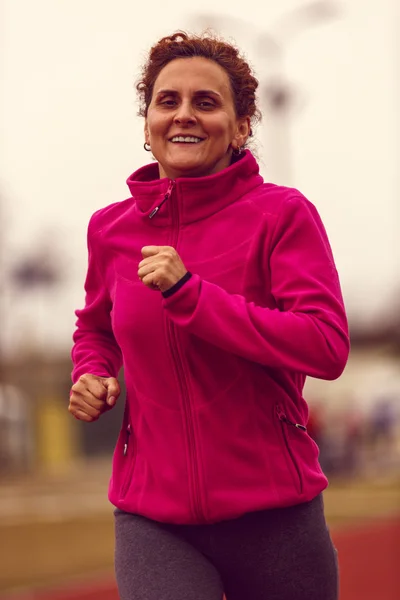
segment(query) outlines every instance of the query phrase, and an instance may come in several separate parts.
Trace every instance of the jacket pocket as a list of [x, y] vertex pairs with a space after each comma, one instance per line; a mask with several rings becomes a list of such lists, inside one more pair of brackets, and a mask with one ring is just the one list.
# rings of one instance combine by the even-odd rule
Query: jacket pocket
[[125, 437], [123, 443], [122, 454], [124, 476], [121, 483], [120, 496], [122, 500], [124, 498], [130, 486], [136, 463], [136, 441], [132, 427], [129, 422], [124, 431]]
[[278, 404], [276, 406], [276, 413], [280, 422], [280, 426], [284, 443], [289, 460], [293, 468], [299, 492], [303, 493], [303, 478], [301, 470], [294, 451], [292, 445], [290, 429], [288, 428], [292, 428], [294, 434], [299, 435], [303, 435], [307, 430], [305, 426], [301, 424], [295, 423], [288, 419], [282, 405]]

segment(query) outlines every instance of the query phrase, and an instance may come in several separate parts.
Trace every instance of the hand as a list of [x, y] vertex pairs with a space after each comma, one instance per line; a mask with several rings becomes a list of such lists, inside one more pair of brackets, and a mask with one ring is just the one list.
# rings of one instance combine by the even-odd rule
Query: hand
[[174, 248], [167, 246], [147, 246], [142, 248], [142, 252], [143, 260], [139, 263], [138, 270], [138, 275], [144, 284], [151, 289], [165, 292], [176, 284], [187, 272], [187, 271], [178, 254]]
[[120, 387], [116, 378], [104, 378], [89, 374], [86, 374], [81, 376], [77, 382], [71, 387], [70, 400], [68, 410], [76, 419], [87, 422], [97, 421], [101, 414], [111, 409], [115, 405], [120, 392]]

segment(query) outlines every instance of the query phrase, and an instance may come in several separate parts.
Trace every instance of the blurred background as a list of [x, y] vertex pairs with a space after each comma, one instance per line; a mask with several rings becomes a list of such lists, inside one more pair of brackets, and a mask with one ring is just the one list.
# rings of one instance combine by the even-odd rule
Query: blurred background
[[321, 449], [321, 463], [332, 483], [325, 495], [328, 521], [338, 550], [341, 570], [341, 600], [392, 600], [400, 598], [400, 251], [399, 161], [400, 157], [400, 3], [396, 0], [330, 0], [233, 3], [229, 0], [203, 0], [200, 12], [186, 2], [138, 5], [130, 0], [115, 0], [112, 4], [86, 0], [0, 0], [0, 160], [0, 600], [78, 599], [117, 600], [113, 577], [113, 516], [106, 496], [112, 453], [123, 409], [123, 401], [97, 423], [84, 425], [73, 420], [67, 412], [71, 365], [69, 356], [75, 319], [74, 310], [83, 305], [83, 285], [86, 268], [86, 227], [93, 211], [130, 195], [124, 181], [130, 173], [149, 160], [143, 149], [143, 124], [137, 113], [134, 85], [149, 47], [163, 36], [180, 29], [198, 32], [210, 27], [242, 48], [260, 80], [259, 102], [264, 118], [256, 133], [256, 149], [265, 179], [299, 188], [316, 205], [326, 225], [341, 278], [351, 328], [352, 352], [345, 374], [337, 382], [308, 381], [305, 396], [311, 407], [309, 430]]

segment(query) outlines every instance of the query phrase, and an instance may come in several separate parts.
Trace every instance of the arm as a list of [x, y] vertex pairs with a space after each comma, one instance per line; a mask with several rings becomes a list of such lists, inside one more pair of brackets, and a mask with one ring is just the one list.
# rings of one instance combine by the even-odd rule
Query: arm
[[88, 373], [102, 377], [117, 377], [122, 364], [122, 355], [112, 331], [110, 312], [112, 307], [111, 301], [98, 265], [100, 260], [98, 249], [94, 248], [95, 240], [95, 234], [93, 230], [93, 218], [88, 227], [88, 247], [89, 259], [85, 287], [86, 296], [84, 308], [76, 311], [77, 321], [73, 339], [74, 343], [71, 354], [73, 365], [72, 379], [75, 384], [81, 375]]
[[348, 326], [338, 278], [326, 232], [314, 206], [301, 196], [296, 196], [287, 201], [277, 221], [270, 250], [271, 290], [278, 308], [273, 309], [257, 306], [240, 295], [233, 295], [216, 285], [202, 280], [195, 274], [176, 294], [162, 301], [169, 316], [178, 326], [227, 351], [272, 368], [288, 369], [321, 379], [334, 379], [340, 376], [347, 361], [349, 349]]

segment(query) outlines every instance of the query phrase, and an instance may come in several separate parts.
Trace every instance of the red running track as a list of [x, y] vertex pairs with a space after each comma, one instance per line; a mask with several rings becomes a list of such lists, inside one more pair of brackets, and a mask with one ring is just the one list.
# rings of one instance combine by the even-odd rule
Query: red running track
[[[339, 553], [340, 576], [341, 584], [340, 600], [400, 600], [400, 519], [387, 520], [369, 525], [332, 532], [334, 541]], [[60, 590], [41, 591], [9, 596], [1, 596], [0, 600], [118, 600], [115, 583], [110, 579], [96, 583], [91, 583]]]
[[387, 520], [383, 522], [344, 531], [338, 531], [332, 534], [339, 553], [339, 560], [341, 587], [340, 600], [400, 600], [400, 518], [393, 520]]

